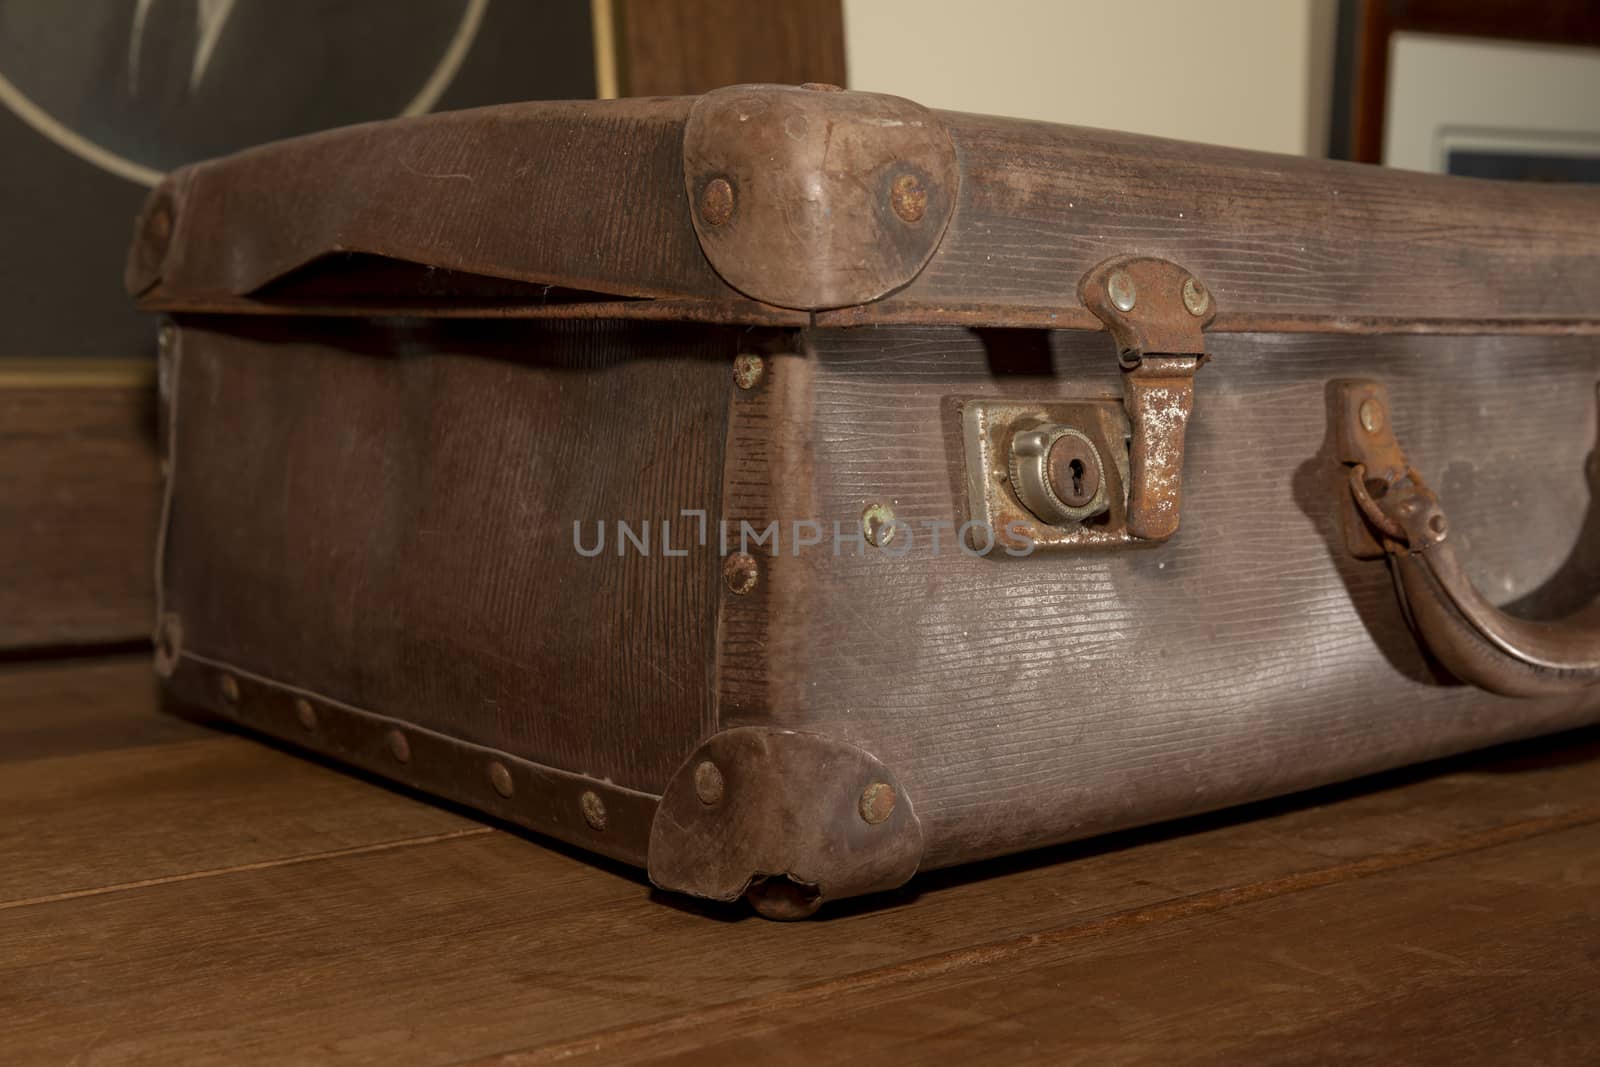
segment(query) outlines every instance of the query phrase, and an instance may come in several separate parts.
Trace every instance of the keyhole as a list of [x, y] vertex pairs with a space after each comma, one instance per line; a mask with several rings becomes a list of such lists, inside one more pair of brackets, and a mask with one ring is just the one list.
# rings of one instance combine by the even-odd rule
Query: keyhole
[[1084, 508], [1092, 503], [1100, 489], [1100, 470], [1091, 444], [1079, 437], [1063, 436], [1053, 444], [1048, 455], [1048, 488], [1059, 503], [1073, 509]]

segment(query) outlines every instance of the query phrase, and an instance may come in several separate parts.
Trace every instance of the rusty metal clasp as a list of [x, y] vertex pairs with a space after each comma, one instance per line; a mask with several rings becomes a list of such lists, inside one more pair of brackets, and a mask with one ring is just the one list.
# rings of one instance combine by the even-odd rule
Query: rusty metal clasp
[[1131, 467], [1128, 488], [1127, 527], [1132, 537], [1149, 541], [1166, 540], [1179, 526], [1186, 430], [1193, 405], [1193, 377], [1206, 358], [1202, 328], [1215, 316], [1215, 303], [1206, 287], [1186, 269], [1168, 261], [1151, 257], [1115, 257], [1092, 268], [1081, 281], [1079, 295], [1085, 306], [1105, 323], [1116, 342], [1123, 375], [1124, 404], [1131, 423]]
[[967, 458], [969, 512], [974, 520], [993, 537], [984, 552], [995, 546], [1057, 549], [1164, 541], [1179, 529], [1186, 432], [1193, 405], [1193, 377], [1205, 359], [1203, 328], [1215, 315], [1214, 299], [1202, 283], [1179, 265], [1151, 257], [1117, 257], [1099, 264], [1085, 275], [1078, 290], [1084, 305], [1105, 323], [1116, 341], [1123, 388], [1123, 399], [1001, 400], [977, 399], [962, 406]]

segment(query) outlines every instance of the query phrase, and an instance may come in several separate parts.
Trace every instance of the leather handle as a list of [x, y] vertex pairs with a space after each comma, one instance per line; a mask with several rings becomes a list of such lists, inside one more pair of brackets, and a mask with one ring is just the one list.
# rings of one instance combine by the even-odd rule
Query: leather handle
[[1340, 458], [1349, 468], [1348, 492], [1353, 514], [1352, 547], [1357, 555], [1388, 558], [1401, 604], [1418, 639], [1454, 676], [1486, 690], [1506, 696], [1525, 697], [1572, 691], [1600, 683], [1600, 602], [1560, 621], [1535, 621], [1511, 617], [1492, 604], [1473, 584], [1449, 538], [1450, 526], [1436, 495], [1408, 463], [1390, 428], [1388, 394], [1381, 384], [1366, 381], [1338, 383], [1336, 396]]

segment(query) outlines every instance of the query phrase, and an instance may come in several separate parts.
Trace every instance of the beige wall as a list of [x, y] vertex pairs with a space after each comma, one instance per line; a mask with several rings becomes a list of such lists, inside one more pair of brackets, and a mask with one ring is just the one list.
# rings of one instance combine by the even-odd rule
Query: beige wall
[[843, 0], [851, 88], [899, 94], [933, 107], [1041, 119], [1281, 152], [1325, 154], [1336, 0]]

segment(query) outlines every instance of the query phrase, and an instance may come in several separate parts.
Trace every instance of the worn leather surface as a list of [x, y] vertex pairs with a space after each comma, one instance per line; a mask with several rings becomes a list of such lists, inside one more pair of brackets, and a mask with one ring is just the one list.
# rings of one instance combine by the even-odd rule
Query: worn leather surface
[[[784, 307], [819, 309], [868, 303], [906, 285], [933, 255], [948, 225], [958, 193], [960, 169], [950, 139], [931, 111], [901, 97], [829, 89], [760, 86], [717, 90], [696, 100], [684, 129], [684, 176], [699, 241], [713, 267], [730, 285], [753, 298]], [[706, 213], [707, 189], [726, 191], [713, 216]]]
[[[1458, 683], [1418, 650], [1383, 563], [1351, 556], [1340, 525], [1345, 482], [1328, 428], [1327, 383], [1368, 376], [1389, 386], [1396, 430], [1451, 514], [1453, 540], [1485, 595], [1533, 618], [1566, 614], [1600, 589], [1586, 458], [1595, 445], [1595, 337], [1600, 330], [1600, 199], [1594, 190], [1515, 187], [1400, 174], [1033, 123], [944, 115], [962, 166], [949, 232], [915, 280], [878, 303], [814, 314], [801, 344], [771, 347], [754, 388], [738, 389], [729, 368], [753, 334], [661, 319], [804, 324], [807, 316], [736, 299], [703, 258], [692, 227], [680, 145], [687, 100], [521, 106], [359, 129], [256, 152], [178, 175], [172, 249], [131, 259], [154, 278], [145, 304], [181, 313], [172, 514], [161, 587], [196, 654], [550, 768], [657, 795], [696, 744], [717, 731], [751, 725], [821, 734], [875, 756], [915, 800], [929, 865], [953, 863], [1231, 804], [1600, 718], [1600, 690], [1516, 702]], [[1168, 543], [1016, 558], [963, 555], [953, 529], [965, 515], [961, 402], [978, 396], [1031, 401], [1121, 396], [1114, 346], [1075, 297], [1084, 270], [1124, 253], [1169, 257], [1208, 286], [1217, 305], [1187, 433], [1181, 529]], [[262, 291], [346, 251], [403, 261], [414, 284], [433, 268], [526, 284], [596, 322], [448, 324], [415, 318], [368, 319], [370, 304], [300, 304], [292, 286], [273, 303]], [[758, 555], [753, 590], [731, 593], [716, 554], [577, 557], [571, 522], [664, 520], [698, 507], [735, 520], [818, 523], [822, 548]], [[833, 555], [832, 523], [858, 530], [868, 506], [891, 507], [917, 540]], [[511, 294], [488, 314], [547, 314]], [[937, 556], [925, 523], [947, 523]], [[276, 317], [195, 315], [222, 307]], [[286, 317], [312, 306], [342, 317]]]
[[[1213, 360], [1197, 380], [1180, 532], [1166, 545], [981, 560], [958, 551], [951, 529], [935, 557], [924, 523], [960, 521], [964, 504], [958, 404], [967, 397], [1112, 396], [1119, 386], [1114, 347], [1105, 335], [919, 328], [816, 332], [807, 352], [772, 356], [756, 390], [737, 390], [728, 371], [738, 337], [716, 328], [610, 324], [424, 326], [198, 320], [183, 329], [172, 528], [163, 587], [194, 651], [281, 681], [555, 768], [658, 794], [697, 742], [719, 728], [762, 724], [832, 736], [878, 757], [916, 799], [930, 865], [952, 863], [1221, 806], [1600, 718], [1600, 690], [1518, 702], [1460, 684], [1426, 659], [1404, 622], [1385, 564], [1348, 555], [1337, 509], [1343, 476], [1327, 426], [1326, 383], [1353, 374], [1386, 381], [1410, 456], [1432, 472], [1478, 587], [1533, 618], [1563, 614], [1600, 587], [1585, 463], [1596, 436], [1592, 343], [1580, 338], [1423, 339], [1212, 338]], [[889, 501], [917, 538], [905, 555], [821, 548], [760, 557], [760, 586], [745, 597], [728, 593], [715, 552], [580, 559], [570, 545], [573, 519], [664, 519], [707, 501], [716, 515], [857, 522], [868, 501]]]
[[[717, 329], [600, 323], [505, 326], [219, 319], [184, 324], [180, 335], [171, 519], [165, 555], [164, 610], [181, 617], [185, 650], [352, 705], [559, 769], [658, 794], [687, 751], [714, 727], [714, 621], [721, 569], [712, 555], [664, 558], [655, 528], [652, 555], [616, 555], [614, 520], [658, 522], [687, 507], [718, 508], [731, 334]], [[577, 519], [591, 547], [597, 520], [609, 526], [605, 553], [584, 559], [572, 547]]]
[[[934, 112], [953, 144], [960, 171], [928, 187], [930, 221], [956, 197], [949, 225], [921, 273], [871, 271], [897, 224], [881, 189], [838, 218], [821, 217], [788, 167], [816, 166], [814, 153], [786, 154], [756, 191], [778, 199], [761, 205], [762, 234], [742, 233], [739, 243], [794, 255], [793, 230], [810, 231], [800, 250], [815, 263], [775, 262], [758, 298], [788, 307], [821, 307], [852, 299], [872, 302], [818, 313], [819, 325], [883, 322], [1100, 328], [1075, 295], [1081, 276], [1107, 257], [1134, 254], [1170, 259], [1199, 276], [1218, 300], [1214, 330], [1360, 332], [1527, 330], [1600, 333], [1600, 189], [1450, 178], [1022, 120]], [[695, 97], [515, 104], [352, 127], [271, 145], [177, 171], [150, 199], [129, 262], [128, 288], [150, 308], [268, 310], [264, 287], [330, 256], [358, 253], [456, 272], [640, 300], [606, 310], [615, 316], [661, 317], [648, 304], [689, 300], [713, 307], [724, 321], [773, 322], [778, 309], [742, 297], [711, 268], [696, 237], [685, 179], [685, 127]], [[853, 174], [886, 176], [903, 144], [897, 134], [826, 145], [820, 172], [845, 187]], [[784, 141], [785, 108], [773, 106], [726, 134], [744, 152]], [[843, 116], [861, 112], [863, 97], [842, 93], [807, 93], [812, 126], [825, 126], [830, 103]], [[502, 313], [550, 315], [550, 293], [513, 296]], [[855, 262], [874, 284], [809, 293], [817, 277], [844, 278]], [[438, 295], [412, 283], [396, 294], [396, 305]], [[792, 90], [743, 86], [740, 98]], [[875, 209], [886, 226], [861, 224]], [[901, 288], [878, 301], [885, 282]], [[746, 263], [745, 285], [760, 265]]]
[[[631, 297], [706, 297], [728, 292], [703, 258], [692, 229], [682, 182], [681, 136], [690, 98], [524, 103], [350, 127], [281, 142], [181, 169], [153, 192], [130, 257], [128, 286], [151, 303], [193, 306], [250, 294], [328, 255], [359, 253], [479, 275]], [[158, 240], [150, 226], [164, 203], [170, 216], [170, 240]]]
[[[1387, 382], [1408, 454], [1431, 470], [1477, 587], [1529, 617], [1562, 615], [1600, 588], [1586, 461], [1595, 443], [1595, 359], [1585, 339], [1211, 338], [1214, 357], [1195, 387], [1181, 531], [1164, 545], [1014, 558], [965, 556], [950, 532], [935, 558], [923, 523], [960, 521], [964, 487], [957, 406], [964, 398], [1116, 395], [1115, 348], [1103, 334], [984, 333], [962, 330], [818, 331], [807, 355], [771, 355], [760, 387], [738, 391], [727, 369], [738, 341], [723, 330], [646, 325], [392, 326], [201, 319], [182, 330], [176, 478], [164, 592], [194, 651], [330, 697], [566, 771], [658, 793], [696, 744], [718, 728], [763, 724], [837, 737], [881, 759], [916, 800], [929, 864], [945, 864], [1199, 811], [1600, 718], [1600, 690], [1517, 702], [1463, 685], [1429, 662], [1407, 628], [1384, 562], [1349, 557], [1339, 521], [1340, 468], [1325, 412], [1328, 381], [1355, 373]], [[856, 522], [866, 501], [889, 501], [918, 538], [904, 555], [814, 549], [765, 555], [757, 593], [728, 593], [714, 551], [683, 558], [578, 558], [570, 543], [573, 518], [666, 518], [705, 502], [719, 515]]]
[[[1210, 338], [1213, 359], [1196, 379], [1181, 530], [1162, 546], [978, 559], [958, 551], [950, 527], [936, 556], [923, 523], [960, 521], [963, 489], [958, 407], [963, 398], [1116, 395], [1115, 347], [1105, 335], [913, 328], [816, 332], [813, 359], [775, 368], [767, 408], [802, 420], [769, 462], [778, 517], [858, 518], [866, 501], [888, 501], [918, 535], [904, 554], [807, 552], [770, 561], [765, 618], [738, 604], [727, 608], [719, 641], [742, 658], [742, 674], [722, 677], [724, 723], [802, 728], [838, 737], [877, 755], [916, 797], [930, 865], [952, 863], [1218, 807], [1600, 718], [1600, 689], [1527, 701], [1496, 697], [1455, 680], [1427, 660], [1404, 621], [1386, 565], [1349, 556], [1336, 506], [1346, 483], [1328, 431], [1327, 382], [1356, 374], [1387, 382], [1411, 461], [1429, 471], [1452, 518], [1452, 538], [1485, 594], [1532, 618], [1562, 615], [1600, 591], [1600, 533], [1585, 469], [1596, 439], [1594, 342], [1577, 338], [1333, 338], [1277, 335]], [[805, 455], [805, 489], [786, 484]]]
[[1062, 302], [1089, 269], [1109, 256], [1139, 254], [1173, 260], [1202, 278], [1217, 300], [1216, 330], [1416, 331], [1544, 322], [1546, 328], [1600, 328], [1594, 296], [1600, 273], [1600, 190], [1590, 186], [1475, 180], [1218, 147], [1097, 129], [940, 112], [963, 164], [960, 202], [940, 250], [914, 282], [882, 302], [822, 317], [821, 322], [879, 321], [1090, 326], [1063, 314]]

